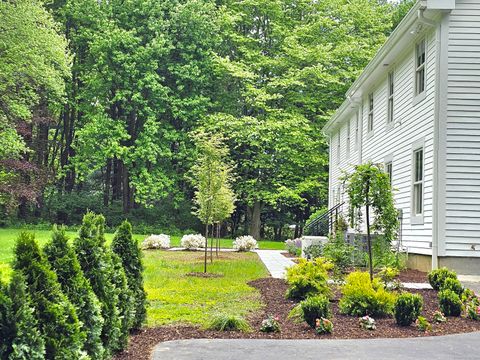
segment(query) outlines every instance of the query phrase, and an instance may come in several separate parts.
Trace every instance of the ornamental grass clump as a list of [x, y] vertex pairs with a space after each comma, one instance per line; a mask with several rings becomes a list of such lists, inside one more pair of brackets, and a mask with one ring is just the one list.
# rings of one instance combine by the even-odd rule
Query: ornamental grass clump
[[200, 248], [204, 248], [205, 246], [205, 238], [203, 235], [199, 234], [187, 234], [189, 235], [184, 235], [181, 239], [181, 247], [185, 248], [187, 250], [194, 250]]
[[439, 302], [441, 311], [447, 316], [454, 316], [456, 317], [461, 315], [462, 307], [462, 303], [460, 298], [458, 294], [449, 289], [446, 289], [439, 292], [438, 295]]
[[246, 320], [240, 317], [232, 315], [221, 314], [215, 316], [209, 325], [208, 329], [219, 331], [238, 331], [247, 332], [251, 330], [250, 326]]
[[456, 273], [444, 267], [439, 269], [433, 270], [428, 274], [428, 280], [430, 284], [434, 290], [440, 290], [441, 288], [444, 284], [447, 278], [457, 279], [457, 277]]
[[83, 350], [93, 359], [102, 359], [104, 350], [101, 337], [104, 320], [101, 314], [101, 305], [90, 284], [84, 275], [77, 257], [72, 246], [70, 245], [64, 229], [57, 229], [55, 226], [51, 239], [44, 248], [44, 252], [51, 267], [55, 272], [62, 289], [74, 306], [79, 319], [82, 324], [82, 330], [87, 336]]
[[112, 250], [120, 259], [124, 269], [129, 289], [131, 293], [133, 303], [131, 328], [135, 329], [139, 329], [146, 320], [146, 307], [147, 303], [145, 289], [144, 291], [143, 266], [141, 252], [136, 241], [132, 235], [132, 226], [128, 221], [124, 221], [117, 230], [111, 245]]
[[323, 318], [327, 319], [331, 317], [332, 313], [331, 314], [330, 303], [329, 298], [324, 295], [314, 295], [316, 296], [311, 296], [304, 300], [300, 302], [297, 306], [293, 308], [288, 317], [298, 320], [302, 320], [306, 322], [310, 327], [315, 328], [317, 320]]
[[144, 239], [142, 243], [142, 249], [166, 249], [170, 248], [170, 236], [163, 234], [157, 235], [153, 235], [153, 234]]
[[74, 307], [62, 291], [56, 275], [51, 269], [40, 250], [33, 234], [21, 233], [15, 245], [14, 254], [13, 270], [21, 272], [25, 277], [25, 282], [35, 310], [34, 314], [41, 334], [45, 341], [45, 358], [50, 359], [81, 359], [84, 355], [83, 349], [86, 335], [82, 330]]
[[244, 236], [241, 236], [236, 238], [233, 243], [233, 249], [240, 252], [250, 251], [255, 249], [259, 247], [258, 246], [257, 242], [252, 236], [248, 235]]
[[322, 258], [318, 258], [313, 261], [308, 261], [305, 259], [300, 259], [299, 263], [287, 269], [286, 276], [286, 280], [288, 287], [286, 297], [291, 299], [300, 300], [312, 295], [321, 294], [328, 296], [330, 295], [330, 290], [327, 283], [328, 277], [328, 270], [332, 269], [333, 265]]
[[423, 298], [421, 295], [409, 293], [403, 293], [398, 296], [395, 302], [394, 311], [395, 318], [398, 325], [403, 326], [408, 326], [414, 322], [418, 317], [422, 311], [423, 303]]
[[371, 283], [369, 273], [356, 271], [351, 273], [347, 276], [345, 285], [342, 288], [342, 297], [339, 303], [340, 312], [354, 316], [363, 316], [365, 315], [380, 316], [392, 314], [396, 297], [394, 294], [386, 290], [384, 286], [377, 277]]

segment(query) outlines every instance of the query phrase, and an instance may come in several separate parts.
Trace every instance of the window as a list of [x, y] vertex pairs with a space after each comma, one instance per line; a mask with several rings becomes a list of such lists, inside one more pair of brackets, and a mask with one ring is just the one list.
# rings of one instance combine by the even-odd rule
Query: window
[[341, 149], [341, 138], [340, 129], [338, 133], [337, 144], [337, 163], [340, 163], [341, 155], [340, 153]]
[[350, 149], [351, 135], [350, 122], [347, 123], [347, 129], [346, 150], [346, 154], [347, 160], [350, 154]]
[[369, 108], [368, 117], [368, 132], [369, 132], [373, 131], [373, 127], [374, 105], [373, 93], [371, 93], [368, 97]]
[[423, 154], [423, 147], [418, 149], [414, 150], [413, 157], [414, 164], [413, 190], [413, 216], [423, 215], [423, 186], [424, 172], [423, 165], [424, 161]]
[[394, 118], [394, 111], [393, 113], [394, 105], [394, 74], [395, 73], [391, 72], [388, 75], [388, 107], [387, 111], [388, 111], [387, 117], [387, 121], [388, 123], [392, 123]]
[[385, 171], [389, 178], [390, 184], [391, 188], [392, 187], [393, 179], [393, 172], [392, 161], [390, 161], [385, 164]]
[[416, 49], [415, 54], [416, 52], [415, 69], [416, 67], [415, 74], [415, 95], [422, 94], [425, 90], [425, 63], [426, 59], [425, 46], [425, 39], [416, 44]]
[[355, 131], [355, 147], [358, 148], [359, 142], [359, 119], [358, 110], [356, 113]]

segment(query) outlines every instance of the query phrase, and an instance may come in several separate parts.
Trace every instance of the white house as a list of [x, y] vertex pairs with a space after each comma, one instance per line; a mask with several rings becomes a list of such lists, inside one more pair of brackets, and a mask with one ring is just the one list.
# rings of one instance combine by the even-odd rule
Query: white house
[[429, 0], [417, 2], [348, 91], [344, 102], [325, 126], [324, 131], [330, 140], [329, 208], [346, 200], [340, 179], [342, 171], [351, 171], [354, 165], [366, 162], [383, 163], [390, 174], [397, 208], [403, 212], [402, 243], [408, 250], [410, 266], [425, 270], [439, 266], [447, 266], [465, 274], [480, 274], [480, 0]]

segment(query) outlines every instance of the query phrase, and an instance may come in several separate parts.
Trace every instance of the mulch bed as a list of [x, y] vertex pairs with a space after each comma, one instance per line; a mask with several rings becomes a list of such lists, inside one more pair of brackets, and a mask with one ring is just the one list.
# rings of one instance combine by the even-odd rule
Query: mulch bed
[[283, 252], [281, 253], [284, 257], [294, 259], [298, 258], [298, 256], [290, 253], [288, 252]]
[[397, 278], [402, 282], [407, 283], [424, 283], [428, 282], [428, 277], [426, 272], [424, 272], [417, 270], [410, 269], [406, 269], [401, 272]]
[[[317, 335], [314, 330], [304, 323], [298, 324], [287, 318], [289, 312], [295, 306], [295, 302], [285, 299], [284, 295], [287, 287], [283, 279], [264, 278], [253, 281], [248, 284], [260, 290], [265, 307], [262, 311], [251, 314], [248, 319], [253, 330], [249, 333], [209, 331], [190, 326], [169, 326], [145, 329], [138, 332], [131, 337], [128, 349], [115, 357], [116, 360], [131, 359], [149, 359], [154, 346], [161, 341], [198, 338], [246, 338], [253, 339], [257, 338], [268, 339], [320, 339], [375, 338], [396, 338], [432, 336], [476, 331], [480, 331], [480, 321], [474, 321], [462, 318], [449, 317], [447, 323], [439, 324], [434, 324], [432, 320], [433, 314], [438, 308], [437, 292], [433, 290], [411, 290], [411, 292], [422, 294], [424, 301], [423, 315], [432, 323], [432, 330], [426, 333], [418, 331], [414, 326], [404, 327], [397, 326], [393, 318], [376, 318], [377, 328], [374, 332], [359, 328], [357, 318], [338, 313], [338, 291], [332, 303], [334, 333], [327, 335]], [[279, 317], [282, 331], [278, 333], [263, 333], [258, 330], [261, 323], [268, 315], [274, 315]], [[403, 273], [402, 281], [409, 282], [424, 282], [416, 272], [408, 271]]]

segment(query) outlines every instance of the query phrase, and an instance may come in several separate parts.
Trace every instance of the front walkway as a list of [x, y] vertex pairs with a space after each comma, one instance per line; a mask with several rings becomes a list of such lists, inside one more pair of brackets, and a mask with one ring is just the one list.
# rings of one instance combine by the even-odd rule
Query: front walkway
[[285, 278], [286, 268], [294, 265], [295, 264], [291, 259], [287, 258], [282, 254], [283, 250], [254, 250], [258, 255], [273, 278], [281, 278], [279, 279]]
[[242, 339], [229, 340], [225, 339], [208, 340], [204, 339], [170, 341], [158, 344], [154, 350], [152, 360], [226, 360], [238, 359], [253, 360], [288, 360], [298, 358], [305, 360], [332, 359], [345, 360], [370, 360], [374, 359], [403, 360], [407, 359], [424, 360], [467, 360], [480, 359], [478, 348], [480, 341], [480, 332], [464, 334], [433, 337], [398, 339], [327, 340], [268, 340], [258, 339], [254, 340]]

